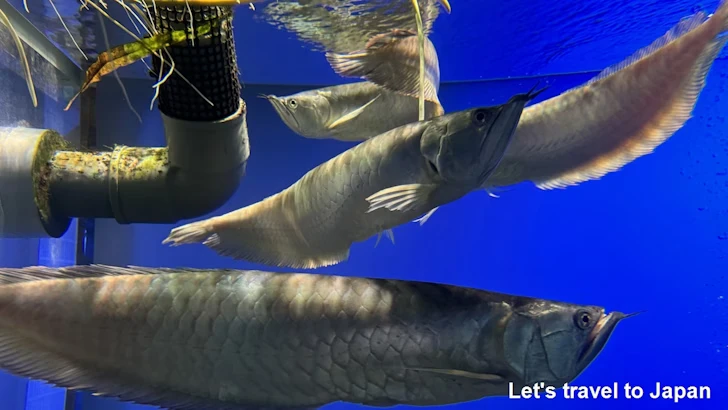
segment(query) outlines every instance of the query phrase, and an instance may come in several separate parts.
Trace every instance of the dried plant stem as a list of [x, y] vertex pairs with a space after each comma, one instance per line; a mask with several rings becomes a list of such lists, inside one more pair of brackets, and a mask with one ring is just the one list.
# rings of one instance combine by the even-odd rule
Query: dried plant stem
[[411, 0], [414, 8], [417, 28], [419, 56], [419, 64], [420, 68], [419, 73], [419, 121], [424, 121], [425, 117], [425, 91], [424, 87], [425, 81], [425, 50], [424, 52], [425, 39], [422, 19], [418, 2], [418, 0]]

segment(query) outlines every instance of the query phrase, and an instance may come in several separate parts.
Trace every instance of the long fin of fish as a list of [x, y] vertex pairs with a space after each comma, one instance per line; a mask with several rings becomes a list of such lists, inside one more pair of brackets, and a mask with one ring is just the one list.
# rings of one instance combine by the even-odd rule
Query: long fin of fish
[[410, 184], [391, 187], [380, 191], [365, 199], [370, 203], [367, 213], [383, 208], [392, 211], [399, 211], [406, 212], [421, 207], [425, 206], [431, 193], [435, 190], [436, 186], [428, 184]]
[[406, 367], [407, 370], [415, 371], [436, 373], [453, 376], [463, 377], [471, 379], [483, 380], [484, 381], [501, 382], [505, 380], [502, 376], [496, 374], [482, 373], [478, 373], [455, 369], [420, 368]]
[[[389, 90], [413, 97], [418, 99], [420, 89], [419, 68], [419, 57], [417, 39], [417, 35], [414, 31], [394, 29], [389, 32], [374, 36], [367, 42], [365, 49], [343, 54], [329, 52], [325, 55], [333, 70], [338, 74], [344, 77], [362, 78]], [[425, 42], [425, 100], [439, 104], [438, 92], [440, 81], [440, 74], [438, 57], [434, 46], [427, 36]]]
[[413, 222], [419, 223], [420, 225], [421, 226], [428, 221], [431, 216], [436, 212], [439, 207], [435, 207], [437, 208], [434, 208], [428, 212], [423, 216], [419, 218], [414, 220]]
[[208, 219], [196, 222], [190, 223], [173, 229], [170, 233], [168, 237], [163, 240], [161, 244], [169, 244], [172, 246], [178, 246], [184, 244], [198, 243], [207, 239], [212, 233]]
[[330, 124], [326, 127], [330, 130], [340, 125], [352, 120], [358, 116], [369, 106], [382, 96], [379, 94], [373, 98], [368, 102], [362, 106], [342, 116]]
[[[326, 238], [314, 238], [317, 242], [311, 243], [297, 225], [288, 223], [288, 219], [276, 213], [264, 214], [266, 216], [236, 217], [232, 218], [226, 215], [192, 223], [174, 228], [163, 242], [172, 246], [201, 243], [222, 256], [245, 261], [273, 266], [308, 269], [329, 266], [346, 260], [349, 256], [349, 245], [340, 241], [330, 240]], [[268, 229], [285, 233], [283, 240], [280, 236], [260, 234]], [[233, 212], [245, 215], [251, 208], [243, 208]]]
[[[0, 325], [0, 367], [16, 375], [23, 377], [46, 381], [56, 386], [70, 389], [92, 391], [96, 396], [117, 398], [123, 401], [140, 403], [175, 410], [264, 410], [256, 407], [243, 407], [211, 398], [195, 397], [163, 388], [146, 385], [143, 381], [132, 381], [112, 371], [105, 372], [66, 355], [57, 354], [34, 338], [8, 326]], [[12, 292], [0, 292], [0, 298], [12, 297]]]
[[390, 243], [395, 244], [394, 234], [392, 229], [387, 229], [377, 234], [377, 238], [374, 247], [376, 248], [378, 245], [383, 235], [387, 236], [387, 238], [392, 242]]
[[[489, 179], [489, 185], [505, 186], [531, 180], [540, 190], [564, 188], [600, 178], [653, 151], [678, 131], [690, 119], [711, 67], [728, 39], [724, 34], [728, 31], [728, 1], [722, 1], [714, 14], [709, 16], [702, 12], [684, 18], [663, 36], [623, 61], [605, 70], [586, 84], [526, 109], [521, 118], [521, 124], [527, 124], [531, 118], [538, 118], [539, 130], [523, 135], [520, 125], [502, 161]], [[609, 103], [624, 106], [623, 110], [613, 118], [601, 119], [614, 123], [610, 127], [589, 131], [581, 130], [579, 122], [568, 125], [562, 118], [570, 112], [557, 111], [568, 102], [578, 111], [578, 100], [585, 95], [592, 101], [598, 101], [598, 94], [609, 92]], [[675, 78], [667, 84], [653, 75], [669, 75], [659, 67], [672, 67], [673, 63], [688, 57], [693, 49], [686, 47], [677, 47], [676, 43], [683, 41], [697, 41], [695, 36], [687, 36], [699, 30], [706, 30], [715, 37], [706, 43], [689, 71], [681, 78]], [[672, 85], [675, 89], [668, 98], [650, 100], [653, 90], [661, 90]], [[596, 106], [588, 116], [599, 116]], [[647, 84], [638, 83], [634, 80], [637, 76]], [[629, 86], [624, 82], [632, 80]]]
[[186, 268], [158, 268], [135, 266], [117, 266], [98, 264], [90, 265], [75, 265], [57, 268], [42, 266], [34, 266], [19, 268], [0, 268], [0, 286], [33, 281], [61, 279], [70, 279], [99, 278], [109, 276], [136, 275], [155, 275], [167, 273], [176, 273], [187, 272], [191, 273], [200, 272], [209, 272], [209, 269]]

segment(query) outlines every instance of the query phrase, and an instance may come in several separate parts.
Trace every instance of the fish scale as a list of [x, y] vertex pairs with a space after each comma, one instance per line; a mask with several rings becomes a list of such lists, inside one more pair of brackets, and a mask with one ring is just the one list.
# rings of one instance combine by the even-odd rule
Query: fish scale
[[[575, 328], [573, 316], [580, 309], [589, 309], [597, 318], [603, 310], [498, 294], [427, 283], [307, 274], [288, 274], [254, 271], [130, 268], [95, 265], [91, 267], [0, 269], [0, 367], [22, 376], [37, 378], [70, 388], [84, 387], [96, 393], [179, 410], [305, 409], [339, 401], [387, 406], [398, 404], [447, 404], [507, 393], [507, 385], [448, 373], [451, 369], [479, 374], [495, 373], [515, 383], [531, 383], [517, 374], [501, 352], [506, 348], [525, 353], [525, 348], [502, 345], [509, 334], [509, 322], [518, 323], [533, 310], [564, 311], [564, 327]], [[586, 348], [582, 345], [570, 347], [556, 346], [559, 353], [570, 349], [575, 357]], [[540, 335], [530, 333], [516, 343], [529, 343]], [[544, 357], [531, 358], [529, 363], [546, 363]], [[589, 341], [587, 329], [580, 338]], [[568, 341], [580, 339], [570, 333]]]
[[[187, 342], [191, 347], [204, 348], [208, 350], [212, 347], [209, 343], [210, 340], [214, 340], [214, 334], [209, 331], [210, 327], [205, 324], [206, 319], [209, 309], [216, 310], [215, 302], [215, 291], [205, 300], [199, 297], [197, 305], [193, 303], [187, 306], [193, 310], [185, 312], [197, 318], [188, 320], [193, 324], [193, 333], [187, 341], [184, 332], [178, 334], [182, 342]], [[162, 292], [150, 292], [145, 295], [144, 299], [150, 298], [156, 298], [162, 306], [155, 304], [154, 308], [148, 312], [151, 320], [147, 321], [160, 332], [167, 332], [171, 330], [164, 326], [158, 328], [159, 320], [165, 321], [161, 318], [171, 310], [171, 305], [168, 305]], [[254, 321], [258, 320], [266, 322], [266, 327], [262, 328], [265, 339], [275, 342], [278, 336], [272, 335], [269, 329], [275, 329], [276, 321], [273, 316], [274, 308], [269, 314], [265, 314], [260, 316], [256, 315]], [[307, 369], [310, 373], [322, 375], [329, 374], [328, 363], [328, 359], [323, 362], [318, 362], [315, 370]], [[327, 340], [318, 339], [316, 350], [322, 359], [326, 356], [321, 355], [330, 349]], [[361, 337], [360, 346], [367, 342], [371, 343], [371, 338], [376, 338], [376, 332], [371, 336], [367, 337], [367, 335], [362, 333], [357, 333]], [[323, 381], [317, 378], [317, 384], [325, 390], [330, 390], [330, 380]], [[204, 355], [199, 358], [198, 370], [209, 367], [209, 363], [203, 364], [205, 358]], [[124, 302], [115, 300], [112, 305], [116, 309], [125, 309]], [[162, 337], [157, 339], [157, 343], [166, 345], [174, 341]], [[383, 380], [381, 378], [372, 382], [379, 389], [384, 388]], [[255, 306], [264, 306], [260, 299], [256, 299], [252, 304]], [[270, 378], [271, 372], [266, 366], [261, 367]], [[200, 295], [204, 290], [194, 290], [193, 295]], [[127, 300], [128, 305], [133, 306], [135, 300]], [[153, 354], [150, 354], [147, 359], [154, 362]], [[116, 295], [121, 295], [123, 292], [112, 292]], [[199, 344], [194, 342], [199, 341], [209, 342]], [[380, 335], [381, 339], [386, 339], [386, 335]], [[276, 351], [276, 346], [274, 345], [269, 347]], [[114, 339], [108, 336], [102, 339]], [[338, 312], [347, 313], [345, 309]], [[335, 294], [335, 291], [331, 291], [330, 294]], [[203, 286], [209, 286], [209, 284], [203, 284]], [[259, 311], [255, 307], [253, 311]], [[156, 337], [161, 333], [155, 333]], [[356, 353], [352, 356], [356, 359]], [[272, 301], [274, 305], [277, 301]], [[194, 296], [190, 299], [195, 299]]]

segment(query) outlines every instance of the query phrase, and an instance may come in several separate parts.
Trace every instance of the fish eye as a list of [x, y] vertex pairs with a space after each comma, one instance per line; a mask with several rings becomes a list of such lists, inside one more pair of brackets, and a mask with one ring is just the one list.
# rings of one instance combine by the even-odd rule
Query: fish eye
[[484, 110], [478, 110], [473, 113], [472, 120], [475, 125], [480, 126], [484, 125], [487, 121], [489, 116], [487, 112]]
[[291, 108], [296, 108], [297, 106], [297, 101], [294, 99], [290, 99], [288, 103]]
[[575, 314], [575, 321], [578, 327], [582, 329], [586, 329], [592, 326], [592, 319], [590, 314], [587, 311], [581, 310]]

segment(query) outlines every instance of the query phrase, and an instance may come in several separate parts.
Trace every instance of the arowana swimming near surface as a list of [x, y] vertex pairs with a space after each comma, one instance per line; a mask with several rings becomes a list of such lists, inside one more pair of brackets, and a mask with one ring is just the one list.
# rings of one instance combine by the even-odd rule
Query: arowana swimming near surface
[[513, 139], [498, 167], [486, 182], [485, 187], [504, 186], [530, 180], [542, 189], [561, 188], [600, 178], [649, 153], [680, 129], [690, 117], [699, 95], [705, 85], [707, 74], [727, 39], [724, 34], [728, 28], [728, 3], [723, 1], [715, 13], [709, 17], [701, 12], [684, 19], [665, 35], [620, 64], [609, 68], [584, 85], [525, 109]]
[[312, 268], [336, 264], [348, 258], [350, 245], [414, 219], [436, 207], [453, 201], [480, 187], [496, 167], [507, 146], [526, 103], [536, 96], [539, 92], [516, 95], [505, 104], [463, 111], [399, 127], [361, 143], [313, 169], [290, 187], [257, 203], [226, 214], [174, 228], [163, 242], [175, 245], [202, 243], [222, 255], [264, 264], [300, 268]]
[[613, 312], [606, 316], [602, 307], [586, 306], [431, 283], [321, 275], [226, 270], [163, 269], [93, 265], [62, 268], [33, 267], [21, 269], [0, 268], [0, 367], [17, 375], [48, 381], [59, 386], [177, 410], [313, 409], [337, 401], [376, 406], [409, 405], [441, 405], [507, 395], [510, 381], [515, 389], [541, 382], [557, 388], [577, 377], [596, 358], [625, 314]]
[[[418, 120], [418, 98], [387, 90], [371, 82], [364, 81], [355, 83], [346, 84], [305, 91], [286, 96], [263, 95], [272, 105], [287, 127], [299, 135], [307, 138], [320, 139], [330, 138], [345, 141], [359, 141], [371, 138], [390, 130]], [[442, 114], [442, 107], [437, 103], [425, 101], [425, 120]]]
[[568, 91], [558, 96], [525, 108], [511, 143], [499, 165], [482, 187], [488, 189], [512, 185], [527, 181], [533, 182], [540, 189], [564, 188], [600, 178], [649, 153], [677, 132], [691, 116], [712, 65], [728, 38], [724, 35], [728, 29], [728, 4], [724, 0], [713, 15], [700, 12], [685, 18], [663, 36], [620, 63], [608, 68], [584, 85]]
[[[373, 37], [366, 43], [366, 49], [346, 54], [327, 53], [327, 58], [335, 71], [344, 77], [360, 77], [369, 81], [333, 86], [305, 91], [286, 96], [264, 95], [287, 126], [300, 136], [319, 139], [330, 138], [346, 141], [357, 141], [368, 139], [400, 126], [418, 121], [419, 71], [419, 58], [416, 33], [406, 30], [393, 30]], [[444, 111], [437, 95], [440, 83], [439, 63], [434, 45], [427, 39], [426, 43], [425, 78], [425, 120], [442, 115]]]

